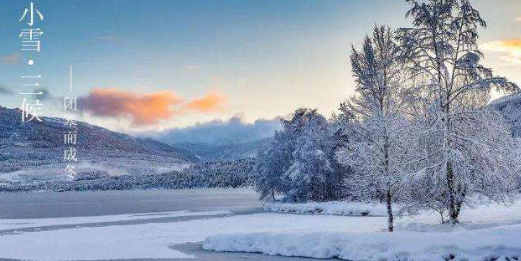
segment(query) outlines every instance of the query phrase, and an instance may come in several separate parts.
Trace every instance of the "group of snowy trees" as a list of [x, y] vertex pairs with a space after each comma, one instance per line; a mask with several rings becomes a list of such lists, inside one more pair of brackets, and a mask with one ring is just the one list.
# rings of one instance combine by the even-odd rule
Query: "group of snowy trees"
[[283, 194], [289, 201], [324, 200], [349, 197], [356, 200], [379, 199], [387, 203], [389, 220], [388, 231], [393, 231], [393, 208], [395, 203], [410, 213], [425, 209], [437, 211], [443, 217], [448, 216], [451, 223], [457, 223], [462, 207], [481, 197], [496, 201], [507, 202], [517, 194], [520, 160], [518, 146], [503, 118], [488, 105], [492, 88], [507, 92], [519, 91], [518, 86], [501, 77], [494, 76], [492, 70], [481, 65], [483, 55], [478, 49], [478, 30], [487, 25], [468, 0], [429, 0], [421, 3], [414, 0], [405, 0], [412, 6], [406, 16], [412, 20], [412, 27], [395, 30], [384, 26], [375, 26], [372, 35], [365, 39], [360, 49], [353, 48], [351, 56], [352, 72], [356, 82], [356, 94], [340, 106], [341, 113], [327, 120], [314, 110], [298, 109], [292, 119], [284, 122], [284, 129], [277, 133], [270, 147], [259, 155], [255, 170], [257, 187], [263, 198], [275, 198], [275, 194]]
[[343, 182], [342, 182], [344, 170], [335, 159], [336, 146], [334, 137], [334, 133], [329, 121], [315, 110], [305, 109], [298, 109], [290, 120], [282, 120], [283, 130], [276, 133], [271, 145], [266, 150], [259, 153], [254, 171], [257, 175], [255, 183], [262, 198], [270, 198], [274, 201], [276, 193], [283, 193], [288, 201], [304, 201], [308, 200], [321, 201], [333, 200], [341, 197]]

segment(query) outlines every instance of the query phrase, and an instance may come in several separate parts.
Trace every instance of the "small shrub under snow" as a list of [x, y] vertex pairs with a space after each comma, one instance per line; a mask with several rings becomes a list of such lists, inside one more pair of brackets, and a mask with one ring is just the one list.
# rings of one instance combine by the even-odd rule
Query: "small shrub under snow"
[[387, 214], [385, 205], [378, 203], [373, 204], [354, 202], [347, 202], [336, 201], [332, 202], [321, 202], [299, 203], [267, 203], [264, 205], [264, 209], [270, 211], [286, 213], [313, 214], [342, 215], [343, 216], [384, 216]]

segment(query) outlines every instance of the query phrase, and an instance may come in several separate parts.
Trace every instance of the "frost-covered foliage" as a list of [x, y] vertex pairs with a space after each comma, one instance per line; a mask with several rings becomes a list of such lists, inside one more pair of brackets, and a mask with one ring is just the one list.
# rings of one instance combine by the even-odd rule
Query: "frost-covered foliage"
[[517, 138], [521, 138], [521, 94], [517, 93], [499, 99], [495, 101], [491, 104], [491, 107], [497, 110], [505, 119], [508, 124], [511, 128], [513, 135]]
[[392, 204], [399, 195], [407, 163], [412, 152], [411, 136], [407, 135], [409, 131], [409, 124], [401, 112], [406, 96], [403, 86], [405, 75], [402, 71], [404, 66], [399, 60], [399, 50], [398, 45], [395, 41], [393, 32], [390, 28], [382, 27], [375, 27], [371, 38], [367, 36], [360, 52], [353, 47], [351, 58], [353, 75], [356, 81], [356, 95], [342, 108], [352, 117], [345, 122], [343, 130], [351, 139], [343, 148], [338, 149], [337, 154], [339, 162], [344, 165], [352, 168], [355, 174], [350, 176], [348, 183], [358, 188], [352, 190], [358, 192], [358, 198], [385, 198], [388, 211], [388, 231], [394, 231]]
[[305, 109], [297, 109], [291, 120], [283, 120], [283, 130], [276, 133], [271, 145], [266, 150], [259, 152], [255, 169], [256, 175], [256, 186], [263, 199], [269, 197], [274, 200], [276, 193], [282, 193], [287, 201], [300, 202], [309, 200], [324, 201], [338, 198], [341, 190], [343, 171], [334, 158], [334, 136], [328, 121], [315, 110]]
[[[409, 203], [412, 208], [431, 208], [442, 214], [448, 212], [453, 221], [457, 221], [462, 205], [471, 204], [475, 196], [484, 196], [492, 200], [503, 202], [507, 202], [517, 195], [516, 186], [520, 160], [516, 142], [510, 135], [509, 130], [500, 115], [494, 112], [485, 110], [474, 113], [472, 117], [462, 120], [453, 120], [451, 126], [450, 150], [444, 147], [443, 140], [444, 131], [441, 127], [429, 129], [429, 133], [422, 138], [417, 159], [419, 171], [414, 173], [407, 179], [410, 195]], [[450, 176], [448, 177], [445, 169], [444, 158], [450, 158]], [[449, 213], [454, 203], [454, 216]]]
[[[295, 136], [295, 147], [293, 153], [293, 163], [285, 174], [287, 178], [291, 183], [291, 187], [287, 194], [288, 198], [292, 199], [292, 201], [301, 201], [309, 199], [318, 200], [322, 200], [330, 199], [328, 192], [329, 186], [335, 183], [331, 182], [335, 171], [332, 165], [330, 156], [331, 149], [329, 145], [329, 138], [330, 138], [327, 119], [311, 111], [309, 115], [299, 119], [306, 122], [299, 122], [296, 131], [301, 133]], [[299, 125], [304, 123], [304, 126]]]
[[252, 158], [247, 158], [245, 159], [238, 159], [226, 161], [221, 161], [203, 162], [193, 165], [181, 172], [183, 172], [194, 177], [195, 184], [189, 186], [204, 187], [244, 187], [253, 185], [253, 167], [256, 161]]
[[277, 132], [268, 149], [258, 151], [257, 162], [255, 166], [255, 183], [256, 189], [260, 194], [260, 199], [266, 199], [268, 198], [273, 201], [275, 200], [275, 194], [283, 192], [286, 190], [286, 182], [284, 179], [285, 170], [289, 169], [292, 161], [291, 148], [285, 141], [285, 134], [281, 132]]
[[514, 185], [512, 181], [517, 173], [517, 161], [512, 145], [512, 140], [507, 130], [495, 114], [484, 109], [492, 87], [506, 91], [518, 91], [518, 86], [501, 77], [494, 76], [491, 69], [481, 65], [482, 55], [478, 48], [478, 29], [487, 25], [468, 0], [431, 0], [423, 2], [408, 0], [412, 7], [406, 14], [412, 21], [413, 27], [398, 29], [397, 38], [400, 42], [402, 51], [401, 58], [410, 72], [417, 79], [414, 86], [416, 95], [413, 104], [416, 120], [422, 124], [418, 156], [415, 162], [418, 171], [410, 179], [416, 189], [411, 190], [413, 195], [410, 199], [418, 205], [434, 206], [443, 210], [447, 210], [452, 223], [457, 223], [462, 205], [467, 204], [471, 196], [482, 195], [498, 200], [507, 200], [513, 191]]
[[386, 205], [379, 203], [364, 203], [358, 202], [336, 201], [332, 201], [330, 202], [320, 202], [298, 203], [278, 203], [280, 202], [273, 203], [269, 202], [264, 204], [264, 209], [270, 211], [286, 213], [313, 214], [338, 215], [345, 216], [383, 216], [387, 215]]

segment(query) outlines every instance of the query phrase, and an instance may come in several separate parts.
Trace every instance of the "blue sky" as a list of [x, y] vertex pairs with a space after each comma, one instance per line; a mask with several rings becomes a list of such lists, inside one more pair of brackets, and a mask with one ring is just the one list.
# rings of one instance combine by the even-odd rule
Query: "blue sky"
[[[3, 36], [0, 42], [0, 84], [14, 90], [21, 84], [19, 76], [31, 69], [44, 75], [42, 81], [54, 96], [64, 96], [68, 87], [68, 65], [75, 67], [75, 91], [79, 96], [86, 95], [94, 88], [114, 88], [122, 91], [138, 93], [152, 93], [168, 90], [188, 101], [199, 99], [210, 93], [217, 93], [227, 100], [222, 109], [210, 112], [196, 111], [178, 114], [153, 126], [141, 126], [142, 129], [182, 127], [216, 119], [228, 119], [240, 113], [245, 121], [284, 115], [301, 106], [317, 108], [327, 116], [354, 91], [348, 58], [351, 43], [358, 45], [376, 22], [397, 27], [407, 25], [404, 15], [409, 5], [400, 0], [271, 0], [250, 1], [236, 0], [168, 0], [133, 1], [113, 0], [35, 0], [36, 7], [46, 16], [40, 26], [45, 34], [42, 38], [43, 51], [34, 57], [35, 65], [26, 65], [27, 54], [19, 51], [21, 40], [17, 37], [23, 26], [18, 20], [30, 1], [3, 1], [0, 10], [0, 32]], [[521, 66], [510, 58], [516, 59], [516, 50], [499, 48], [501, 41], [521, 38], [521, 22], [515, 22], [521, 15], [521, 0], [474, 0], [475, 5], [489, 23], [489, 29], [482, 32], [481, 43], [488, 43], [486, 63], [498, 72], [521, 84]], [[88, 121], [118, 130], [137, 128], [124, 120], [89, 116]], [[18, 107], [22, 98], [16, 95], [0, 95], [0, 106]], [[47, 105], [46, 114], [59, 116], [59, 110]]]

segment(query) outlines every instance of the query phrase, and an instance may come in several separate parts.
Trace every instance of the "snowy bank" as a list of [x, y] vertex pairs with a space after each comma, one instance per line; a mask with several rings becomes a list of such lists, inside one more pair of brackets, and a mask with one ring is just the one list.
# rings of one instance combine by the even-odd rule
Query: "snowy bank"
[[320, 258], [337, 258], [345, 260], [390, 261], [406, 260], [425, 261], [464, 260], [470, 261], [505, 260], [521, 260], [521, 225], [517, 225], [481, 230], [461, 231], [446, 233], [404, 232], [386, 233], [382, 232], [366, 233], [330, 233], [326, 232], [308, 233], [261, 233], [239, 234], [224, 234], [211, 236], [204, 241], [203, 249], [224, 252], [250, 252], [274, 255]]
[[384, 204], [377, 203], [373, 204], [354, 202], [348, 202], [335, 201], [331, 202], [320, 202], [298, 203], [267, 203], [264, 205], [264, 209], [270, 211], [286, 213], [313, 214], [326, 214], [331, 215], [354, 216], [383, 216], [387, 215], [386, 208]]

